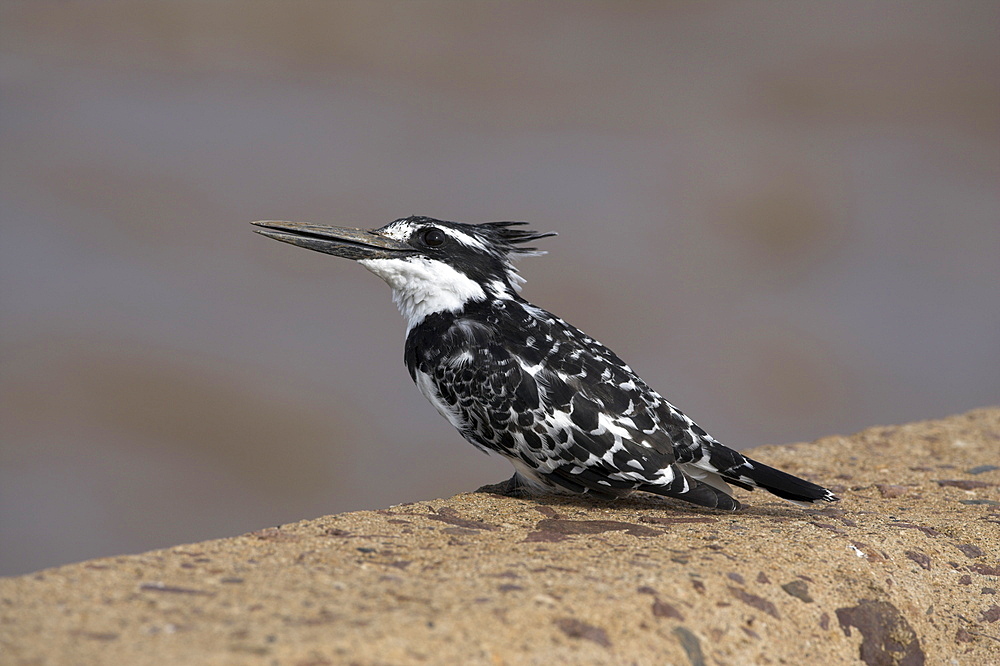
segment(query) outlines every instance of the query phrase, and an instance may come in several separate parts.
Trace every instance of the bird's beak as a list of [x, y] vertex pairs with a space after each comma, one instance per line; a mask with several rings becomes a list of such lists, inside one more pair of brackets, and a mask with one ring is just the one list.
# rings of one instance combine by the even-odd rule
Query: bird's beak
[[398, 256], [405, 253], [413, 252], [413, 248], [403, 242], [383, 236], [368, 230], [353, 228], [266, 220], [251, 222], [257, 227], [256, 232], [270, 238], [320, 252], [355, 260], [384, 258]]

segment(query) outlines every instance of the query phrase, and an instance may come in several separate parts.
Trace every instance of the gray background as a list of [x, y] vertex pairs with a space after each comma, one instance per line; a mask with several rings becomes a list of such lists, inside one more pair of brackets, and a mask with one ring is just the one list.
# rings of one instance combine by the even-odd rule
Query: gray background
[[411, 213], [468, 221], [519, 219], [562, 235], [543, 242], [550, 255], [522, 261], [527, 296], [610, 345], [659, 390], [719, 438], [737, 448], [799, 440], [946, 414], [1000, 401], [1000, 44], [997, 2], [275, 2], [37, 2], [0, 2], [2, 222], [0, 269], [0, 574], [15, 574], [69, 561], [227, 535], [317, 515], [445, 496], [508, 476], [507, 463], [481, 455], [458, 437], [413, 388], [402, 364], [403, 324], [383, 283], [356, 265], [256, 237], [247, 222], [262, 217], [372, 227]]

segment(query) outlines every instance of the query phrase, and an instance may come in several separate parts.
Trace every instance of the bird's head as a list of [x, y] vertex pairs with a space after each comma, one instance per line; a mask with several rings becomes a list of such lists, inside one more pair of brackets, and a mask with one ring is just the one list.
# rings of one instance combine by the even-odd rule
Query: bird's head
[[380, 228], [371, 230], [278, 221], [254, 221], [260, 234], [301, 247], [355, 260], [387, 282], [393, 290], [394, 299], [412, 328], [430, 314], [443, 311], [460, 312], [469, 301], [512, 298], [522, 281], [512, 263], [513, 257], [543, 253], [523, 243], [554, 235], [518, 228], [524, 222], [492, 222], [480, 224], [467, 224], [414, 216], [396, 220]]

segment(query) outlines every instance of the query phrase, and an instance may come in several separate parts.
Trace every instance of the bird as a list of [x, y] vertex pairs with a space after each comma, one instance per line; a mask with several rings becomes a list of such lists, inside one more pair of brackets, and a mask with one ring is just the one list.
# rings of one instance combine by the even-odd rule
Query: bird
[[516, 258], [546, 253], [526, 244], [557, 234], [526, 229], [524, 222], [505, 221], [471, 224], [411, 215], [370, 230], [337, 226], [270, 220], [252, 222], [259, 234], [286, 243], [355, 261], [387, 283], [406, 324], [405, 363], [412, 380], [430, 403], [477, 449], [505, 457], [514, 467], [514, 474], [500, 489], [503, 495], [530, 496], [549, 494], [585, 495], [613, 499], [639, 492], [673, 498], [711, 509], [734, 511], [742, 508], [730, 486], [751, 490], [760, 488], [804, 508], [839, 499], [830, 490], [747, 457], [722, 444], [654, 390], [607, 347], [559, 317], [525, 300], [520, 294], [523, 280], [513, 263]]

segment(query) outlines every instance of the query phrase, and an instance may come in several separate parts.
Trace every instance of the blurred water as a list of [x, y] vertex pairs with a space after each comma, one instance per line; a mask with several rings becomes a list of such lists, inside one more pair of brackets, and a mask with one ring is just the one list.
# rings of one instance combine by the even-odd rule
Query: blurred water
[[355, 265], [267, 241], [251, 233], [248, 221], [266, 217], [373, 227], [409, 213], [469, 221], [524, 219], [561, 237], [544, 241], [551, 255], [523, 261], [527, 297], [599, 337], [717, 437], [741, 449], [962, 411], [1000, 399], [1000, 70], [996, 2], [856, 3], [822, 3], [309, 3], [5, 3], [0, 8], [3, 233], [0, 254], [0, 574], [13, 574], [74, 560], [226, 535], [322, 514], [453, 494], [505, 477], [509, 466], [466, 445], [411, 386], [402, 364], [403, 325], [383, 284]]

